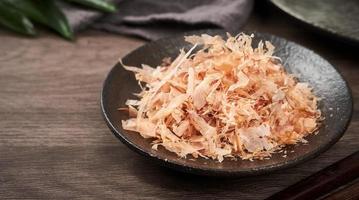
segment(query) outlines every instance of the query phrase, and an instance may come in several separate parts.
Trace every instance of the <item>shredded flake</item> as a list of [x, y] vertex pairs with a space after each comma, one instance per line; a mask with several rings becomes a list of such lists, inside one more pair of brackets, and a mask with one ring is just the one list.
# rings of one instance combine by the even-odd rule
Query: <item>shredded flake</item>
[[[118, 110], [129, 112], [129, 119], [122, 121], [122, 127], [127, 130], [138, 132], [143, 138], [152, 138], [154, 151], [161, 146], [181, 157], [189, 156], [211, 158], [222, 162], [225, 157], [233, 159], [240, 158], [252, 161], [256, 159], [270, 159], [272, 152], [284, 152], [281, 150], [285, 145], [308, 142], [303, 137], [317, 132], [321, 116], [320, 112], [317, 107], [318, 98], [313, 94], [310, 86], [306, 83], [298, 82], [293, 75], [287, 74], [280, 63], [280, 59], [272, 55], [275, 48], [269, 41], [260, 42], [256, 48], [252, 46], [253, 35], [249, 36], [242, 33], [234, 37], [227, 34], [228, 38], [224, 41], [223, 37], [206, 35], [185, 37], [186, 41], [194, 45], [188, 52], [181, 50], [177, 58], [172, 62], [167, 57], [162, 64], [154, 68], [144, 64], [139, 68], [122, 64], [126, 70], [134, 72], [142, 91], [136, 95], [139, 99], [126, 101], [127, 108], [122, 108]], [[198, 52], [193, 52], [196, 46], [203, 47]]]

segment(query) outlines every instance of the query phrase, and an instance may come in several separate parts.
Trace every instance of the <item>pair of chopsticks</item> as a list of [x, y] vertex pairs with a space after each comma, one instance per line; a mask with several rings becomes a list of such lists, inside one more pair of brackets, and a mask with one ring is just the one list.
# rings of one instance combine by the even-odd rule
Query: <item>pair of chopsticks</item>
[[335, 163], [312, 175], [307, 178], [302, 180], [295, 184], [267, 198], [267, 200], [274, 200], [283, 199], [288, 200], [311, 199], [315, 199], [321, 197], [354, 180], [359, 177], [359, 150], [349, 156]]

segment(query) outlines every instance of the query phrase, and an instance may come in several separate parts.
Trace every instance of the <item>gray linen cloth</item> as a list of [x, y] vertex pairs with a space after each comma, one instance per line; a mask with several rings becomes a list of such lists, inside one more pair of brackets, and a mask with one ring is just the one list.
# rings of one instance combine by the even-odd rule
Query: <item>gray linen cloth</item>
[[118, 12], [105, 15], [93, 10], [76, 7], [72, 5], [63, 4], [62, 6], [71, 26], [76, 32], [90, 26], [94, 28], [111, 32], [122, 34], [133, 35], [141, 37], [149, 40], [153, 40], [174, 34], [195, 30], [211, 28], [221, 28], [229, 32], [235, 33], [239, 31], [240, 27], [246, 22], [253, 6], [253, 0], [113, 0], [118, 6]]

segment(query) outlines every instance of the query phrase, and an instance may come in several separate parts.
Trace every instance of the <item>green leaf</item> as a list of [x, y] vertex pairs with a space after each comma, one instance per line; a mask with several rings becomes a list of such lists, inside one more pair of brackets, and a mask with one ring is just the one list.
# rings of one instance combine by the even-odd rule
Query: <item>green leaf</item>
[[101, 11], [113, 13], [114, 12], [116, 12], [116, 6], [112, 3], [102, 0], [67, 0], [67, 1], [79, 4], [97, 9]]
[[10, 7], [9, 9], [9, 5], [1, 1], [0, 2], [0, 24], [16, 32], [32, 36], [36, 34], [34, 27], [30, 20], [27, 17], [20, 13], [16, 10]]
[[8, 3], [18, 10], [26, 16], [36, 22], [41, 23], [51, 28], [56, 31], [64, 37], [68, 39], [73, 39], [73, 32], [71, 28], [68, 23], [67, 19], [61, 10], [57, 6], [54, 0], [1, 0]]

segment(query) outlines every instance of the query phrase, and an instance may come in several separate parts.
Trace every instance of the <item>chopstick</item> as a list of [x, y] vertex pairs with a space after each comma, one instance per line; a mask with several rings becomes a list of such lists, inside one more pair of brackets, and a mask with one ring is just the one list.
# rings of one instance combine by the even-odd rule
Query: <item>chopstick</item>
[[267, 198], [267, 200], [272, 200], [283, 199], [287, 200], [308, 199], [314, 199], [324, 195], [333, 190], [349, 182], [354, 180], [359, 177], [359, 150], [349, 156], [331, 165], [316, 173], [281, 191]]
[[359, 191], [358, 193], [359, 185], [359, 179], [356, 179], [356, 180], [349, 183], [344, 186], [339, 188], [339, 189], [334, 190], [334, 192], [330, 192], [329, 194], [319, 198], [322, 200], [358, 200], [359, 198]]

